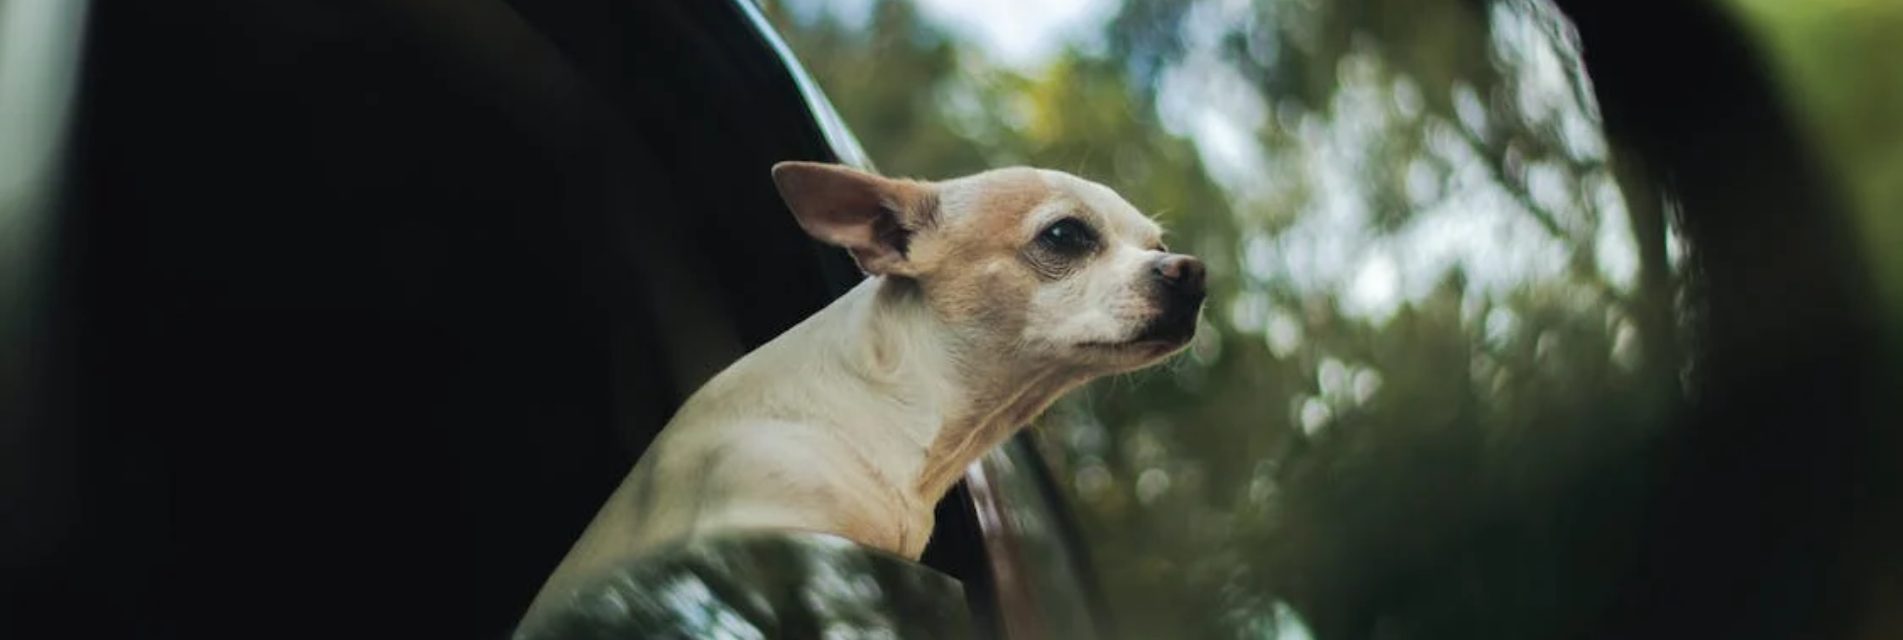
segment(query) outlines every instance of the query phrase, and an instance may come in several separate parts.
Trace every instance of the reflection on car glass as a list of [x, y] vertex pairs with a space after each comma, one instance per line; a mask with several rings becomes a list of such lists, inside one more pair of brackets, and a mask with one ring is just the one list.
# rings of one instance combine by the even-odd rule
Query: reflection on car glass
[[788, 639], [847, 637], [962, 640], [972, 637], [970, 614], [961, 585], [955, 580], [916, 563], [830, 535], [786, 532], [710, 536], [627, 562], [583, 588], [570, 593], [544, 617], [526, 621], [515, 637], [522, 640], [567, 640], [583, 638]]

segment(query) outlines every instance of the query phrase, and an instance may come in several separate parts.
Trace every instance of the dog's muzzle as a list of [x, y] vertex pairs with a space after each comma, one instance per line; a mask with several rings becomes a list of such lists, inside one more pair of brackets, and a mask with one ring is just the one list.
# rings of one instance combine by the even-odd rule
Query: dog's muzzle
[[1187, 340], [1194, 335], [1200, 309], [1206, 296], [1204, 264], [1192, 255], [1170, 254], [1158, 259], [1151, 268], [1159, 312], [1140, 333], [1139, 339], [1165, 341], [1179, 343]]

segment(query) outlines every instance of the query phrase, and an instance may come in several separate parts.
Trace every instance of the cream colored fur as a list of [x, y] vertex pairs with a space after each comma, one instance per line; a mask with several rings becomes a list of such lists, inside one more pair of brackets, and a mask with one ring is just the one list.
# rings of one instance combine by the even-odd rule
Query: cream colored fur
[[[831, 166], [784, 162], [774, 174], [802, 225], [815, 236], [847, 247], [873, 275], [830, 305], [724, 370], [689, 398], [607, 502], [537, 597], [531, 616], [613, 563], [695, 536], [742, 529], [787, 529], [829, 533], [916, 559], [931, 536], [934, 506], [970, 464], [1031, 420], [1065, 392], [1099, 375], [1143, 367], [1181, 349], [1183, 340], [1137, 341], [1137, 332], [1159, 312], [1149, 279], [1162, 252], [1158, 227], [1107, 188], [1060, 172], [1012, 168], [939, 183], [890, 180]], [[1091, 257], [1053, 267], [1036, 249], [1038, 235], [1063, 216], [1077, 218], [1097, 232], [1101, 246]], [[910, 236], [905, 246], [889, 247], [841, 214], [890, 217]]]

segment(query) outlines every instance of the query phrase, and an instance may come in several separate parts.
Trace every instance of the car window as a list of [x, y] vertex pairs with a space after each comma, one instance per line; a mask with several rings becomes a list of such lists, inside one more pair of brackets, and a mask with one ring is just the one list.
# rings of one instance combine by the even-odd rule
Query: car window
[[1028, 438], [1019, 437], [983, 457], [965, 477], [984, 539], [996, 602], [997, 629], [1009, 638], [1101, 638], [1107, 618], [1088, 556], [1089, 552], [1075, 529], [1074, 515], [1068, 511], [1065, 496], [1053, 485], [1054, 478]]
[[[1713, 392], [1709, 266], [1744, 296], [1761, 270], [1728, 251], [1709, 257], [1685, 220], [1701, 213], [1712, 238], [1775, 233], [1748, 221], [1721, 233], [1723, 212], [1690, 211], [1653, 156], [1609, 135], [1576, 27], [1548, 1], [1125, 0], [993, 15], [951, 2], [768, 2], [772, 16], [886, 172], [937, 178], [1019, 163], [1064, 169], [1107, 183], [1168, 228], [1170, 244], [1210, 263], [1212, 297], [1193, 348], [1167, 366], [1094, 384], [1046, 414], [1030, 435], [1076, 517], [1117, 631], [1125, 637], [1543, 637], [1588, 625], [1642, 597], [1650, 523], [1680, 468], [1665, 445], [1713, 421], [1709, 394], [1741, 398], [1735, 375]], [[1755, 367], [1778, 358], [1719, 339]], [[1790, 328], [1767, 339], [1802, 341], [1808, 332]], [[1747, 476], [1748, 454], [1725, 469]], [[1007, 470], [1011, 453], [986, 461]]]
[[575, 640], [586, 638], [896, 638], [924, 640], [966, 640], [973, 637], [972, 621], [958, 582], [904, 558], [830, 535], [794, 532], [750, 532], [702, 537], [663, 549], [620, 567], [583, 587], [559, 607], [526, 622], [514, 637], [522, 639]]

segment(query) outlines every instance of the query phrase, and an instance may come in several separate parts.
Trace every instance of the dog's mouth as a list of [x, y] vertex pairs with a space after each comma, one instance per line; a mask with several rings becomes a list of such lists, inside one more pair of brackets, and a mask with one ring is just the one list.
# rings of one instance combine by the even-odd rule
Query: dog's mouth
[[1187, 343], [1195, 334], [1200, 313], [1200, 304], [1173, 307], [1153, 318], [1138, 332], [1133, 341], [1140, 343], [1145, 342], [1157, 342], [1178, 345]]
[[1094, 341], [1081, 343], [1080, 346], [1094, 350], [1154, 354], [1159, 354], [1177, 349], [1185, 345], [1188, 340], [1173, 340], [1157, 338], [1146, 338], [1140, 337], [1121, 341]]
[[1182, 348], [1195, 336], [1199, 316], [1200, 304], [1172, 310], [1154, 317], [1130, 338], [1118, 341], [1098, 341], [1083, 343], [1084, 347], [1141, 353], [1152, 356], [1165, 354]]

